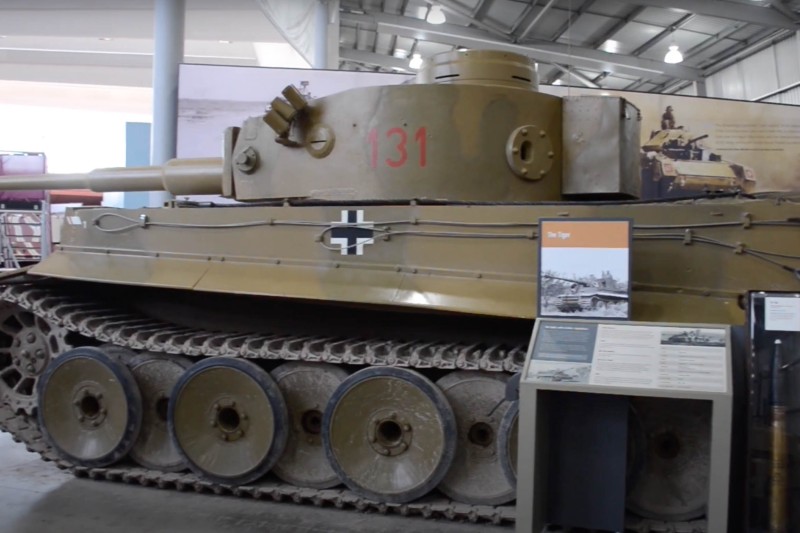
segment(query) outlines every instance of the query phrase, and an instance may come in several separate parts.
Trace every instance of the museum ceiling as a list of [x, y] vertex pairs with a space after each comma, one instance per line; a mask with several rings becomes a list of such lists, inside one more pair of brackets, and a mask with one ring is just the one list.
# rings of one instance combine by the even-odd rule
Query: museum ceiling
[[[522, 52], [538, 61], [541, 83], [669, 93], [674, 93], [778, 42], [796, 38], [800, 0], [339, 0], [339, 40], [340, 69], [413, 72], [409, 61], [418, 53], [422, 60], [438, 52], [462, 48], [490, 48]], [[0, 80], [53, 82], [149, 87], [152, 80], [153, 26], [153, 1], [138, 0], [3, 0], [0, 4]], [[185, 62], [245, 66], [297, 66], [306, 64], [284, 39], [285, 35], [265, 15], [263, 3], [283, 0], [186, 0]], [[672, 64], [664, 62], [670, 46], [677, 46], [684, 61]]]
[[[540, 81], [544, 83], [656, 92], [675, 92], [775, 43], [792, 36], [796, 31], [800, 8], [800, 1], [700, 0], [493, 0], [340, 0], [341, 56], [345, 68], [398, 69], [404, 67], [415, 52], [425, 57], [441, 51], [459, 48], [498, 48], [526, 53], [540, 62]], [[677, 46], [684, 60], [675, 64], [666, 63], [665, 58], [670, 46]], [[445, 23], [432, 24], [430, 16], [442, 18], [438, 11], [444, 15]]]

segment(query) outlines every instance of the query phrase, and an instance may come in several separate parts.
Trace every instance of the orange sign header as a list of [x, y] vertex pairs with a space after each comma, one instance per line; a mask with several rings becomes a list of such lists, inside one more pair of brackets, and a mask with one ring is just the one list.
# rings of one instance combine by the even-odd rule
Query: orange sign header
[[616, 220], [612, 221], [592, 220], [543, 220], [540, 224], [541, 247], [584, 248], [628, 248], [630, 244], [630, 222]]

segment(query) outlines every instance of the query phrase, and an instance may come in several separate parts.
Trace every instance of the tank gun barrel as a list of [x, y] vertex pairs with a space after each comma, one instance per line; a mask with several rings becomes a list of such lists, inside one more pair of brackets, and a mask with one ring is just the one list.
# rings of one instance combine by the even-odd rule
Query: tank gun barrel
[[89, 189], [96, 192], [166, 191], [176, 195], [223, 194], [222, 178], [223, 160], [219, 158], [199, 158], [197, 159], [174, 159], [161, 166], [108, 168], [94, 170], [84, 174], [48, 174], [0, 177], [0, 191], [23, 190]]
[[590, 285], [589, 283], [577, 280], [566, 278], [543, 274], [542, 277], [550, 279], [558, 280], [568, 282], [575, 283], [580, 285], [584, 287], [589, 287]]
[[709, 134], [704, 134], [697, 137], [690, 139], [687, 143], [687, 144], [691, 144], [701, 140], [705, 139], [709, 137]]

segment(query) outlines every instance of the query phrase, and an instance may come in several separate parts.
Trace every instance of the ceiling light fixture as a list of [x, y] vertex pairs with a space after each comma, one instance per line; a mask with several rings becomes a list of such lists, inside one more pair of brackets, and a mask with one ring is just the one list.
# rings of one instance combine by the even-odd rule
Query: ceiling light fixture
[[683, 55], [679, 50], [679, 46], [676, 44], [669, 45], [669, 49], [664, 58], [664, 62], [671, 64], [675, 64], [683, 62]]
[[426, 21], [431, 24], [442, 24], [446, 22], [446, 18], [443, 10], [440, 5], [434, 5], [430, 7], [430, 8], [426, 17]]
[[420, 68], [423, 64], [423, 60], [420, 54], [418, 53], [414, 53], [409, 63], [409, 67], [416, 70]]

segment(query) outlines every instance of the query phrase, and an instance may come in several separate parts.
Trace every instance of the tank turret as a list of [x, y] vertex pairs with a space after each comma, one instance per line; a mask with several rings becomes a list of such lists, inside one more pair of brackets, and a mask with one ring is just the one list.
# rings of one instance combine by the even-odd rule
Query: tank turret
[[[172, 160], [162, 168], [103, 169], [80, 175], [3, 179], [0, 188], [61, 188], [84, 187], [97, 191], [166, 190], [177, 195], [218, 194], [241, 201], [256, 201], [280, 198], [352, 199], [359, 200], [429, 198], [469, 201], [557, 201], [565, 194], [599, 193], [624, 197], [638, 197], [638, 167], [608, 159], [608, 153], [619, 155], [622, 151], [592, 149], [601, 138], [605, 146], [621, 138], [638, 136], [638, 113], [621, 116], [619, 98], [603, 98], [617, 106], [586, 108], [579, 99], [563, 99], [537, 92], [535, 63], [522, 55], [489, 51], [447, 53], [435, 57], [420, 72], [414, 84], [359, 88], [309, 101], [294, 87], [285, 88], [282, 97], [274, 98], [266, 115], [247, 119], [242, 126], [226, 130], [222, 160]], [[582, 168], [623, 168], [624, 174], [613, 173], [612, 183], [599, 184], [565, 163], [563, 144], [566, 137], [573, 152], [580, 152]], [[588, 116], [592, 122], [617, 126], [613, 132], [585, 132]], [[635, 153], [628, 149], [623, 155], [629, 162], [638, 163]], [[609, 120], [597, 120], [597, 113], [609, 113]], [[569, 108], [580, 108], [580, 113], [570, 114]]]

